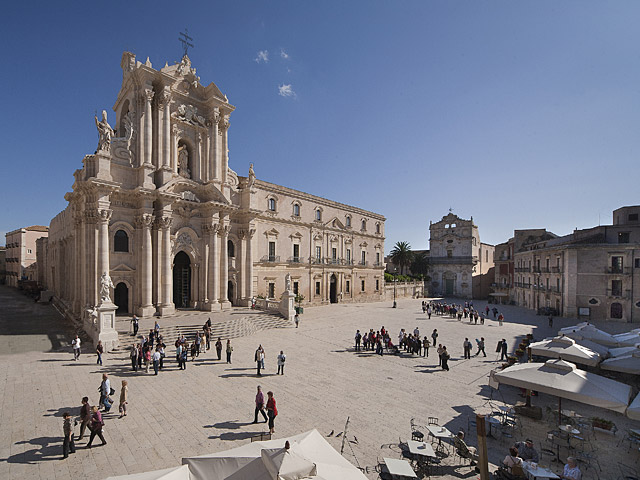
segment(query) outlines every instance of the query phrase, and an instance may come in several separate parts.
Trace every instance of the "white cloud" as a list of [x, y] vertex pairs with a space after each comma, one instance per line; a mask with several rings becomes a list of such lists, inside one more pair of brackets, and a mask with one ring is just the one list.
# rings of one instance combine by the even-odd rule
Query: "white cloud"
[[283, 84], [278, 87], [279, 91], [279, 95], [285, 97], [296, 97], [296, 93], [293, 89], [291, 84]]
[[266, 50], [262, 50], [257, 53], [257, 56], [254, 61], [257, 63], [268, 63], [269, 59], [269, 52]]
[[289, 59], [289, 56], [284, 49], [281, 48], [280, 52], [280, 56], [284, 59]]

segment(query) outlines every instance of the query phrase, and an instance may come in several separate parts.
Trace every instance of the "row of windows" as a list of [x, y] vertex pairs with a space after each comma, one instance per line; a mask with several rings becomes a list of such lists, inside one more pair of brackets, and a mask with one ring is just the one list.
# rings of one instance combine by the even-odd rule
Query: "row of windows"
[[[268, 245], [268, 256], [271, 258], [276, 256], [276, 241], [270, 241]], [[300, 244], [293, 244], [293, 259], [300, 259]], [[322, 260], [322, 246], [315, 246], [315, 256], [316, 260]], [[331, 260], [338, 260], [338, 252], [336, 247], [331, 247]], [[345, 259], [347, 262], [351, 262], [351, 249], [347, 248], [345, 251]], [[365, 264], [367, 259], [365, 250], [361, 250], [361, 263]], [[381, 256], [380, 252], [376, 252], [376, 263], [380, 263]]]
[[[267, 203], [267, 207], [269, 211], [276, 212], [277, 208], [277, 201], [273, 198], [269, 198]], [[300, 204], [294, 203], [292, 207], [292, 215], [295, 217], [300, 217]], [[320, 208], [316, 208], [315, 213], [315, 221], [322, 221], [322, 211]], [[351, 215], [346, 215], [345, 219], [345, 223], [346, 227], [351, 227]], [[363, 219], [361, 222], [361, 229], [366, 231], [366, 220]], [[380, 224], [376, 222], [376, 233], [380, 234]]]
[[[275, 298], [276, 291], [275, 290], [275, 282], [269, 282], [267, 289], [269, 298]], [[317, 296], [321, 295], [321, 282], [316, 280], [315, 285], [315, 295]], [[351, 291], [351, 284], [350, 280], [345, 280], [345, 293], [350, 295]], [[296, 296], [299, 292], [299, 282], [294, 280], [293, 285], [293, 292]], [[366, 285], [365, 280], [361, 280], [361, 292], [364, 293], [366, 289]], [[376, 278], [375, 283], [375, 290], [379, 292], [380, 284], [380, 280]]]

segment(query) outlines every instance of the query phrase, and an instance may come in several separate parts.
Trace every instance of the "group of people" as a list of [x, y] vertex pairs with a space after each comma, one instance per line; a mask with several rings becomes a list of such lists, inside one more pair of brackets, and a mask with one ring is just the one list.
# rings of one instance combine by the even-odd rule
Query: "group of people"
[[487, 305], [484, 310], [484, 312], [474, 308], [473, 302], [467, 301], [463, 304], [449, 304], [438, 302], [432, 302], [422, 301], [422, 311], [430, 318], [433, 312], [441, 316], [448, 316], [451, 318], [456, 318], [460, 321], [468, 318], [470, 323], [484, 325], [485, 319], [490, 317], [490, 312], [493, 313], [493, 318], [498, 321], [501, 327], [504, 321], [504, 315], [498, 311], [496, 307], [491, 308]]
[[[253, 424], [258, 424], [258, 414], [260, 413], [264, 419], [264, 423], [268, 423], [269, 431], [271, 434], [275, 433], [274, 426], [275, 417], [279, 414], [276, 405], [276, 401], [272, 391], [268, 391], [267, 394], [268, 399], [265, 405], [264, 396], [261, 386], [257, 385], [257, 393], [255, 399], [255, 407]], [[265, 411], [265, 407], [266, 405], [266, 414]]]
[[[539, 463], [539, 455], [531, 439], [527, 438], [524, 442], [518, 442], [509, 448], [509, 453], [505, 457], [503, 461], [503, 468], [510, 474], [519, 474], [522, 472], [523, 462], [527, 461], [535, 463]], [[578, 466], [575, 458], [570, 456], [567, 461], [560, 476], [561, 479], [568, 480], [582, 480], [582, 474]]]
[[[262, 376], [261, 371], [265, 369], [265, 352], [263, 346], [260, 344], [256, 350], [254, 356], [254, 361], [256, 362], [257, 370], [257, 376]], [[277, 364], [278, 368], [277, 373], [279, 375], [284, 375], [284, 368], [286, 360], [286, 356], [282, 349], [277, 357]]]

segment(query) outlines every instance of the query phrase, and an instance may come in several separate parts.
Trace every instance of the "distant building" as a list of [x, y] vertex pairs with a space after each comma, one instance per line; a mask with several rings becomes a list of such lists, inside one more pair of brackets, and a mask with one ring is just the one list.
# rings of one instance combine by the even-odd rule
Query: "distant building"
[[435, 296], [456, 297], [471, 299], [482, 299], [488, 297], [490, 284], [494, 282], [494, 246], [481, 242], [478, 228], [473, 222], [473, 218], [465, 220], [450, 212], [438, 222], [430, 224], [430, 255], [429, 260], [430, 266], [429, 275], [431, 279], [430, 294]]
[[532, 309], [552, 309], [564, 316], [578, 316], [586, 318], [636, 322], [640, 320], [640, 206], [627, 206], [613, 211], [613, 225], [608, 225], [579, 230], [562, 237], [551, 236], [536, 242], [528, 243], [514, 253], [515, 271], [515, 300], [518, 305]]
[[2, 285], [6, 284], [6, 247], [0, 247], [0, 285]]
[[28, 279], [26, 269], [36, 262], [36, 239], [48, 236], [48, 227], [36, 225], [15, 230], [6, 234], [6, 268], [7, 284], [11, 286], [17, 287], [19, 280]]

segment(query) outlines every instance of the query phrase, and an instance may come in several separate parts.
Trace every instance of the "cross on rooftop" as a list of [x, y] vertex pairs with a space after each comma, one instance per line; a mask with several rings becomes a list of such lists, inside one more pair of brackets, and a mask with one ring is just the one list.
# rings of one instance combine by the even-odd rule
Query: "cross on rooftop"
[[187, 31], [186, 27], [184, 32], [180, 32], [179, 35], [183, 38], [179, 38], [179, 41], [182, 43], [183, 47], [183, 56], [187, 56], [188, 49], [189, 47], [194, 48], [194, 45], [189, 41], [193, 41], [193, 38], [188, 35], [188, 29]]

